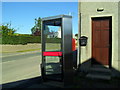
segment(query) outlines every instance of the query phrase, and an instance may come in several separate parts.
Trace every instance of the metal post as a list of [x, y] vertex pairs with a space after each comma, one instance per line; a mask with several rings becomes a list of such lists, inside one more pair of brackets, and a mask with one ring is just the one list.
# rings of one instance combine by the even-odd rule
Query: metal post
[[63, 32], [62, 31], [63, 35], [62, 39], [63, 37], [63, 43], [62, 41], [63, 47], [63, 70], [64, 80], [64, 84], [65, 86], [72, 85], [73, 81], [73, 67], [72, 52], [72, 17], [63, 17], [62, 20], [62, 30]]
[[42, 54], [42, 60], [41, 69], [41, 73], [42, 79], [46, 80], [45, 79], [45, 66], [44, 68], [45, 64], [45, 56], [44, 58], [43, 53], [45, 50], [45, 45], [44, 40], [45, 42], [44, 32], [44, 28], [45, 28], [43, 24], [43, 22], [41, 22], [41, 29], [42, 27], [41, 34], [41, 45], [42, 43], [41, 47], [42, 46], [41, 50]]

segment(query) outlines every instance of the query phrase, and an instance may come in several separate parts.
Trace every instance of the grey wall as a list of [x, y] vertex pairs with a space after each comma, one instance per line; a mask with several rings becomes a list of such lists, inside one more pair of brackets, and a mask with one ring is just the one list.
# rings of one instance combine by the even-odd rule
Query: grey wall
[[[118, 30], [119, 32], [118, 37], [119, 35], [118, 40], [119, 45], [117, 46], [120, 46], [120, 2], [119, 0], [118, 7]], [[119, 61], [118, 62], [119, 72], [120, 70], [120, 48], [117, 49], [119, 49], [118, 54], [119, 54], [118, 57], [119, 55], [118, 59]]]

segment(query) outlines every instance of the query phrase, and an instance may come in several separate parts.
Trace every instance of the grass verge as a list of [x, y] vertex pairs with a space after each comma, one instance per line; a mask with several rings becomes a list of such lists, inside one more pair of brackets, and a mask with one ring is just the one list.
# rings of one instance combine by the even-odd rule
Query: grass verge
[[23, 50], [11, 52], [1, 52], [4, 53], [10, 53], [21, 52], [27, 52], [31, 51], [42, 50], [40, 49], [30, 49], [28, 50]]

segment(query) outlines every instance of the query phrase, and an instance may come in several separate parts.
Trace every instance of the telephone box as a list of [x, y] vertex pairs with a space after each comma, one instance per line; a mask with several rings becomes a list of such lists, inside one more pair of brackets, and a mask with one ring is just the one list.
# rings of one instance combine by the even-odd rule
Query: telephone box
[[42, 78], [44, 81], [51, 80], [63, 82], [63, 85], [67, 86], [68, 85], [72, 85], [73, 79], [73, 62], [72, 45], [72, 16], [66, 15], [57, 15], [59, 16], [54, 16], [50, 17], [42, 18], [42, 28], [41, 33], [42, 51], [42, 59], [41, 70]]

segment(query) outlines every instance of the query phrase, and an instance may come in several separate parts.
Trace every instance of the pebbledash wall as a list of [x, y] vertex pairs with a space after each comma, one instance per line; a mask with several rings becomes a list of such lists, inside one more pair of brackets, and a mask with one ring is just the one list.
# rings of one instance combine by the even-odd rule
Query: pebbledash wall
[[[92, 46], [92, 25], [91, 21], [92, 19], [90, 18], [97, 17], [107, 17], [112, 16], [112, 57], [111, 61], [112, 59], [111, 65], [113, 69], [114, 67], [114, 70], [110, 69], [114, 72], [111, 74], [116, 75], [118, 75], [118, 72], [120, 72], [120, 2], [79, 2], [79, 39], [82, 36], [87, 36], [88, 38], [87, 46], [80, 46], [79, 44], [78, 57], [78, 62], [80, 65], [80, 70], [85, 72], [89, 71], [89, 70], [91, 66], [91, 60], [90, 60], [92, 57], [92, 52], [91, 54]], [[102, 8], [105, 10], [101, 12], [99, 12], [97, 10], [98, 8]]]

